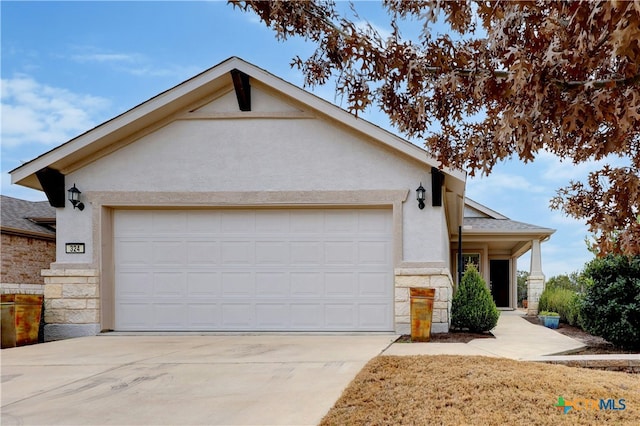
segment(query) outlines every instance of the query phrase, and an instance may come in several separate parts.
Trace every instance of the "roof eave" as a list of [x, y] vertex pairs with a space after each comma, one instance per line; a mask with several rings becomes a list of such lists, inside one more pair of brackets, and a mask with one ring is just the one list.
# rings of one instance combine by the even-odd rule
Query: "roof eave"
[[[264, 82], [275, 89], [289, 95], [306, 104], [311, 108], [377, 140], [397, 151], [430, 167], [437, 167], [449, 176], [444, 182], [447, 189], [463, 195], [467, 175], [463, 170], [439, 167], [438, 162], [423, 149], [365, 120], [360, 119], [329, 102], [234, 56], [217, 65], [105, 122], [28, 162], [10, 171], [12, 183], [39, 190], [43, 189], [35, 173], [47, 167], [57, 170], [64, 174], [72, 172], [72, 165], [122, 139], [193, 103], [199, 97], [203, 87], [210, 85], [212, 90], [231, 83], [230, 72], [234, 69], [239, 69], [252, 77]], [[230, 77], [228, 82], [221, 80], [226, 74]]]

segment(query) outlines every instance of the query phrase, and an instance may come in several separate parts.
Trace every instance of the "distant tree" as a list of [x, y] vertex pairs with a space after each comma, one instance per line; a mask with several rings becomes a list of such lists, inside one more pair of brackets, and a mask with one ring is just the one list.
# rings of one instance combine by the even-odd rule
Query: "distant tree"
[[527, 291], [528, 290], [527, 281], [529, 276], [529, 272], [525, 271], [517, 271], [517, 294], [518, 292], [517, 301], [518, 305], [521, 306], [524, 299], [528, 298]]
[[[613, 155], [627, 158], [629, 166], [605, 166], [590, 174], [586, 182], [572, 182], [560, 190], [550, 205], [586, 222], [594, 235], [599, 252], [640, 253], [640, 1], [624, 1], [416, 1], [388, 0], [383, 2], [389, 13], [390, 37], [383, 38], [372, 25], [363, 25], [338, 13], [333, 1], [232, 1], [236, 8], [253, 11], [281, 40], [298, 35], [317, 45], [315, 52], [307, 59], [295, 58], [292, 64], [303, 71], [306, 85], [322, 85], [335, 77], [337, 92], [346, 99], [350, 111], [356, 114], [375, 104], [387, 114], [394, 125], [409, 138], [422, 138], [428, 150], [444, 164], [466, 168], [472, 176], [477, 172], [489, 174], [497, 161], [516, 156], [524, 162], [532, 161], [543, 149], [575, 164], [604, 160]], [[413, 19], [423, 26], [417, 40], [403, 39], [400, 28], [404, 19]], [[439, 19], [444, 20], [450, 31], [434, 35], [429, 27]]]
[[562, 275], [554, 276], [548, 279], [546, 283], [546, 288], [560, 288], [574, 290], [574, 287], [568, 275]]

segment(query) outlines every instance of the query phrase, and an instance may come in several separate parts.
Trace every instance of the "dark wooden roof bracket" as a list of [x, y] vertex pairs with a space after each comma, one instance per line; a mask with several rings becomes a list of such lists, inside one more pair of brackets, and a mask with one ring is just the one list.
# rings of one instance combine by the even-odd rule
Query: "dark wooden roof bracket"
[[233, 83], [236, 94], [239, 107], [240, 111], [251, 111], [251, 95], [250, 76], [242, 72], [237, 69], [233, 69], [231, 72]]

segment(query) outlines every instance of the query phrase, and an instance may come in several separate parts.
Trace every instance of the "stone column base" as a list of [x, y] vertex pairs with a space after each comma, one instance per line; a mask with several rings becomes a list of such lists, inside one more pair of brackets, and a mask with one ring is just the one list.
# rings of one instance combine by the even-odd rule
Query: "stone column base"
[[45, 281], [44, 292], [45, 300], [44, 323], [45, 341], [49, 341], [98, 334], [100, 330], [99, 293], [99, 280], [98, 271], [94, 269], [51, 269], [41, 271]]
[[448, 269], [444, 268], [400, 268], [395, 270], [395, 332], [399, 334], [411, 334], [410, 301], [410, 288], [435, 288], [431, 333], [445, 333], [449, 331], [450, 321], [451, 302], [453, 293], [453, 282]]
[[529, 276], [527, 283], [527, 296], [528, 302], [527, 315], [537, 315], [540, 296], [544, 290], [545, 280], [545, 276]]

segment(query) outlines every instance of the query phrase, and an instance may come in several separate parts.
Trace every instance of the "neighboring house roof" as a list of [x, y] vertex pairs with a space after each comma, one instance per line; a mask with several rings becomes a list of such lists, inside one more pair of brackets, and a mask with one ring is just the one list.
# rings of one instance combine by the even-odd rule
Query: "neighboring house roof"
[[47, 201], [35, 202], [0, 195], [0, 209], [1, 213], [0, 228], [1, 233], [39, 238], [49, 240], [55, 240], [56, 231], [55, 233], [56, 212], [55, 208], [51, 207]]

